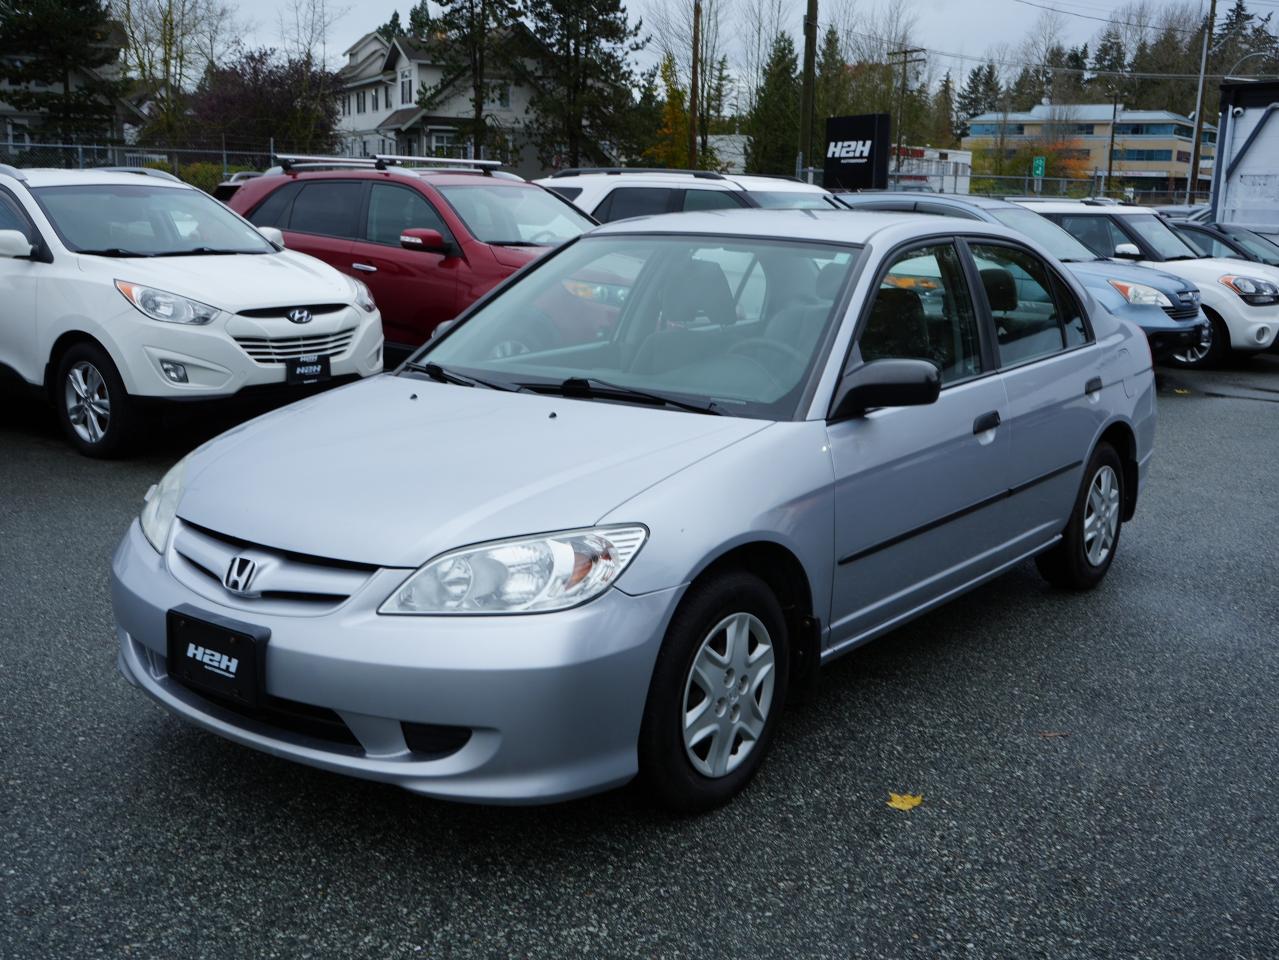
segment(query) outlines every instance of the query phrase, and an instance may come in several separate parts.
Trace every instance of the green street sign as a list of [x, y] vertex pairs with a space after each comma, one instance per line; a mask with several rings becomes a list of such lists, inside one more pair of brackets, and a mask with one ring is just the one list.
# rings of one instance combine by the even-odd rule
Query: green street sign
[[1032, 175], [1037, 178], [1041, 178], [1045, 176], [1046, 170], [1046, 158], [1042, 156], [1035, 156], [1032, 162]]

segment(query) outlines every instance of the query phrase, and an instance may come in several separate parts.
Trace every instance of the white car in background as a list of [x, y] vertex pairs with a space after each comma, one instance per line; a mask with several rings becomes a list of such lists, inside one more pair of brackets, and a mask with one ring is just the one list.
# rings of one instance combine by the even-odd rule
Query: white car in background
[[366, 285], [311, 257], [285, 250], [279, 231], [258, 230], [210, 196], [160, 171], [20, 170], [0, 164], [0, 370], [48, 393], [70, 443], [85, 455], [106, 457], [124, 453], [145, 430], [146, 413], [155, 403], [223, 398], [260, 388], [297, 388], [334, 379], [364, 377], [382, 371], [381, 317]]
[[746, 208], [793, 209], [843, 209], [843, 205], [828, 191], [819, 186], [788, 178], [716, 173], [712, 171], [612, 167], [608, 168], [569, 168], [534, 182], [559, 194], [601, 222], [667, 213]]
[[1029, 208], [1058, 224], [1100, 256], [1125, 260], [1173, 274], [1198, 285], [1204, 312], [1211, 322], [1207, 338], [1171, 358], [1181, 366], [1194, 368], [1210, 366], [1220, 361], [1231, 351], [1256, 353], [1271, 348], [1279, 334], [1279, 268], [1249, 261], [1204, 257], [1187, 243], [1153, 209], [1134, 206], [1102, 205], [1081, 201], [1020, 201]]

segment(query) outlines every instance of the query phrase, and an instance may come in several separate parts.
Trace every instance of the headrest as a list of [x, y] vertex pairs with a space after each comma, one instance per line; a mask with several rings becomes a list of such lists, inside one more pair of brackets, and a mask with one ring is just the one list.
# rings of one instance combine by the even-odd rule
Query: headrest
[[848, 265], [835, 262], [831, 262], [822, 267], [816, 279], [815, 292], [819, 299], [834, 300], [838, 294], [841, 285], [848, 270]]
[[919, 295], [916, 291], [910, 289], [888, 286], [880, 289], [877, 294], [872, 310], [876, 314], [890, 314], [908, 319], [923, 315], [923, 305]]
[[700, 315], [712, 324], [725, 325], [735, 322], [736, 312], [731, 289], [722, 268], [717, 264], [706, 260], [690, 259], [682, 271], [681, 281], [666, 288], [663, 298], [663, 314], [666, 323], [684, 326], [693, 324]]
[[1003, 268], [992, 267], [981, 269], [980, 273], [991, 311], [1011, 311], [1018, 309], [1019, 301], [1015, 281], [1011, 272]]

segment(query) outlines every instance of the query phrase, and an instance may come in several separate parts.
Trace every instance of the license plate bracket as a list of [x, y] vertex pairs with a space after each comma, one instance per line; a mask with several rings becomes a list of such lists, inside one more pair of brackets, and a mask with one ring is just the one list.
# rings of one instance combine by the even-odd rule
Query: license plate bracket
[[167, 665], [170, 676], [196, 690], [249, 707], [259, 707], [264, 695], [266, 650], [270, 637], [269, 628], [240, 622], [187, 605], [182, 605], [167, 611]]
[[331, 359], [329, 355], [314, 354], [285, 359], [286, 383], [290, 385], [302, 385], [318, 383], [331, 379]]

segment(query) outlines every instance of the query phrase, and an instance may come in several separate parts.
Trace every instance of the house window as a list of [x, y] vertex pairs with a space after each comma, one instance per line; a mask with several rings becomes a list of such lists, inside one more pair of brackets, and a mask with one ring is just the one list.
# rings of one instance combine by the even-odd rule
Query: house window
[[342, 116], [349, 116], [350, 112], [350, 94], [345, 94], [342, 99]]
[[511, 89], [509, 83], [502, 82], [490, 85], [487, 95], [485, 105], [488, 107], [509, 108], [511, 100]]
[[371, 91], [371, 108], [373, 112], [377, 112], [379, 108], [378, 104], [379, 102], [379, 87], [374, 87]]
[[400, 96], [402, 104], [409, 104], [412, 100], [412, 74], [410, 70], [405, 70], [400, 72]]
[[429, 136], [430, 148], [430, 154], [434, 156], [448, 157], [457, 155], [457, 134], [456, 130], [449, 129], [432, 131]]
[[356, 114], [362, 114], [366, 112], [367, 100], [367, 92], [363, 90], [357, 92], [356, 97]]

